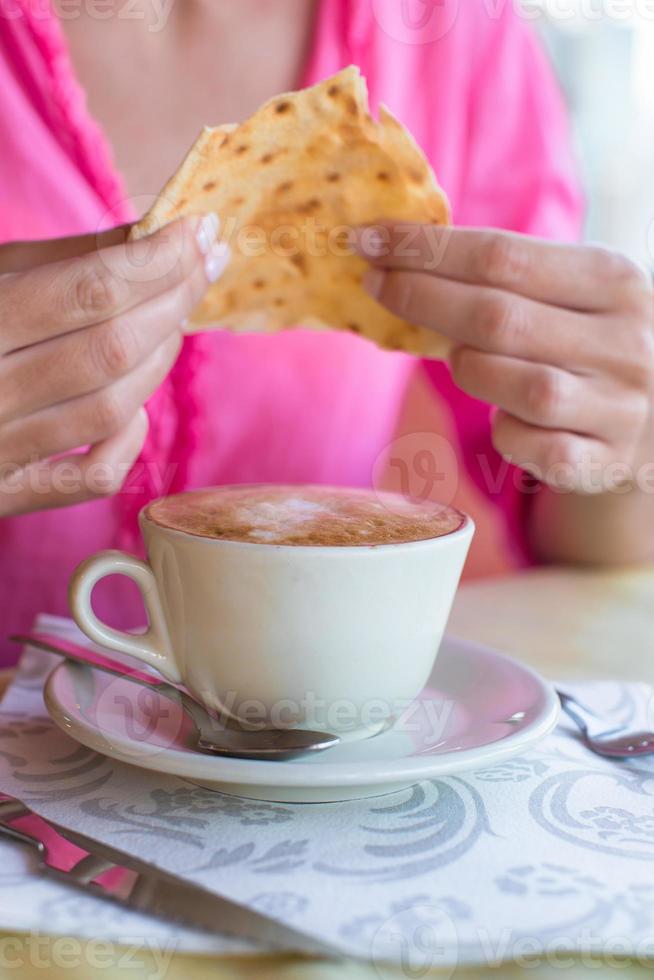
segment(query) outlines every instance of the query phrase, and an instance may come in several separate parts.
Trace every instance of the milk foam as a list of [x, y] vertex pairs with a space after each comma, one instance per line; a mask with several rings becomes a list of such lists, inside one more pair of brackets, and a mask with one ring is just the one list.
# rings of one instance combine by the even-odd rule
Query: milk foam
[[293, 534], [300, 525], [313, 521], [335, 519], [337, 516], [336, 512], [317, 502], [298, 497], [291, 497], [283, 500], [275, 501], [265, 500], [249, 506], [240, 507], [236, 506], [234, 517], [240, 523], [251, 528], [250, 538], [269, 543], [279, 539], [284, 539]]
[[262, 485], [258, 486], [227, 487], [178, 495], [155, 502], [148, 509], [148, 516], [157, 523], [170, 528], [210, 538], [276, 545], [345, 546], [388, 544], [427, 539], [450, 533], [462, 525], [464, 519], [459, 512], [438, 503], [407, 500], [397, 495], [364, 490], [321, 487], [283, 487]]

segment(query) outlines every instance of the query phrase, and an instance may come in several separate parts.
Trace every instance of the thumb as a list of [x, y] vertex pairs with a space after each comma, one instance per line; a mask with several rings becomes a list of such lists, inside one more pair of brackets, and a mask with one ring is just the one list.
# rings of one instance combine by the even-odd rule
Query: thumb
[[0, 274], [20, 272], [51, 263], [78, 257], [100, 249], [125, 243], [132, 225], [122, 225], [108, 231], [55, 239], [10, 242], [0, 246]]

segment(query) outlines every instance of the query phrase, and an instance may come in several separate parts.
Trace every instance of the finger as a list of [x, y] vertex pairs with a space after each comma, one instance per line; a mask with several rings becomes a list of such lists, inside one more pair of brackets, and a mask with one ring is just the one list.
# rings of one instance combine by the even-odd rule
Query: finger
[[92, 234], [39, 241], [26, 241], [12, 242], [0, 245], [0, 274], [25, 271], [39, 266], [85, 255], [90, 252], [126, 243], [131, 225], [122, 225], [110, 230]]
[[547, 429], [531, 425], [500, 410], [495, 417], [493, 431], [493, 443], [498, 452], [513, 464], [523, 469], [540, 481], [560, 491], [583, 493], [588, 495], [601, 493], [616, 487], [624, 478], [624, 466], [616, 467], [614, 452], [608, 444], [600, 440], [566, 431]]
[[119, 432], [164, 380], [176, 358], [181, 345], [181, 336], [174, 334], [158, 347], [137, 370], [100, 391], [74, 398], [4, 426], [0, 434], [0, 458], [13, 465], [23, 466], [105, 440]]
[[22, 349], [0, 358], [0, 424], [16, 420], [39, 410], [107, 386], [133, 371], [162, 343], [173, 333], [179, 332], [181, 323], [201, 299], [206, 289], [206, 279], [203, 267], [199, 266], [187, 280], [168, 292], [112, 320]]
[[630, 392], [609, 379], [585, 378], [556, 367], [482, 352], [469, 348], [457, 348], [450, 357], [453, 377], [458, 386], [475, 398], [499, 406], [511, 415], [532, 425], [547, 429], [561, 429], [614, 442], [620, 442], [627, 432], [636, 439], [647, 418], [647, 399], [643, 394]]
[[512, 292], [543, 303], [577, 310], [598, 311], [613, 309], [632, 289], [639, 293], [651, 291], [651, 284], [642, 269], [620, 254], [604, 247], [558, 244], [514, 233], [484, 229], [455, 228], [432, 225], [383, 225], [369, 231], [362, 229], [356, 235], [356, 248], [378, 268], [418, 271], [464, 283]]
[[[590, 330], [586, 315], [573, 311], [554, 309], [529, 299], [486, 287], [474, 286], [422, 273], [391, 271], [382, 275], [381, 281], [370, 286], [370, 292], [380, 303], [402, 318], [435, 330], [453, 339], [456, 344], [494, 353], [547, 363], [583, 372], [601, 370], [606, 358], [605, 347], [615, 348], [615, 337], [605, 343], [598, 329]], [[608, 337], [610, 331], [608, 326], [604, 329]]]
[[148, 428], [147, 412], [141, 408], [117, 434], [93, 446], [87, 453], [61, 457], [56, 460], [38, 463], [23, 469], [0, 473], [0, 517], [69, 506], [112, 495], [120, 491], [144, 444]]
[[217, 254], [211, 249], [217, 230], [217, 218], [207, 216], [176, 221], [144, 239], [101, 251], [85, 257], [44, 266], [28, 272], [6, 277], [0, 283], [0, 353], [24, 347], [52, 337], [114, 318], [175, 287], [188, 278], [199, 264], [204, 261], [208, 280], [213, 281], [224, 269], [228, 254], [224, 245]]

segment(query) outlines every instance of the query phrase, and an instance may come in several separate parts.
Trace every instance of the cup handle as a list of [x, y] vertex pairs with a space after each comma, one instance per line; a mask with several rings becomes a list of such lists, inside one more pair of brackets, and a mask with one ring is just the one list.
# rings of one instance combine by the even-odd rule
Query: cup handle
[[[73, 618], [79, 628], [93, 641], [103, 646], [126, 654], [153, 667], [168, 680], [176, 684], [182, 681], [173, 657], [162, 608], [154, 575], [149, 565], [133, 556], [114, 550], [99, 553], [82, 562], [75, 571], [69, 586], [69, 604]], [[150, 624], [147, 631], [141, 634], [133, 634], [115, 629], [102, 622], [92, 609], [92, 594], [96, 585], [102, 578], [115, 574], [124, 575], [136, 583], [141, 593]]]

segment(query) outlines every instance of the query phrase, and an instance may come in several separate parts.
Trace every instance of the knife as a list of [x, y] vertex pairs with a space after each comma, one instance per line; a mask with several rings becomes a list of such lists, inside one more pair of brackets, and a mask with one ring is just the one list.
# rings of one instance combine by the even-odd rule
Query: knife
[[192, 927], [249, 939], [286, 952], [298, 952], [313, 956], [332, 957], [340, 954], [307, 935], [278, 923], [262, 914], [216, 895], [199, 885], [189, 883], [120, 851], [63, 828], [39, 816], [17, 799], [0, 792], [0, 833], [35, 848], [38, 854], [40, 866], [53, 879], [136, 910]]

